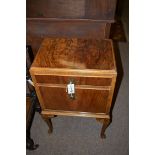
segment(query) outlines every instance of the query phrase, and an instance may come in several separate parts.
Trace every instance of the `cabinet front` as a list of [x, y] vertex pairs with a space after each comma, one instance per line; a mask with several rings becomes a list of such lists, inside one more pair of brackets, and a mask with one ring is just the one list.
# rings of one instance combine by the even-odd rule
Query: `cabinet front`
[[108, 101], [109, 93], [110, 89], [107, 88], [107, 89], [100, 87], [99, 87], [75, 86], [75, 89], [73, 94], [69, 94], [65, 85], [60, 85], [42, 84], [36, 84], [38, 91], [40, 95], [40, 101], [46, 110], [55, 110], [74, 111], [83, 112], [102, 113], [106, 113], [106, 106]]

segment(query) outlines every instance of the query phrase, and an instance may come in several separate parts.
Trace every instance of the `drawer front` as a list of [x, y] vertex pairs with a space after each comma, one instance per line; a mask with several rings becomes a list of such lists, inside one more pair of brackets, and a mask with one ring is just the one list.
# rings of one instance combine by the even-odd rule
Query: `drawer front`
[[41, 85], [37, 84], [38, 90], [41, 96], [44, 107], [49, 110], [56, 110], [73, 111], [86, 112], [101, 113], [105, 113], [106, 111], [106, 107], [110, 90], [107, 89], [107, 90], [101, 88], [95, 89], [83, 87], [75, 87], [75, 99], [71, 99], [66, 91], [66, 87], [64, 86], [51, 86]]
[[35, 75], [35, 76], [37, 83], [41, 83], [56, 84], [68, 84], [70, 80], [75, 81], [73, 82], [77, 85], [85, 85], [100, 86], [110, 86], [111, 84], [112, 79], [111, 78], [107, 78], [91, 77], [78, 77], [64, 76], [60, 76], [44, 75]]

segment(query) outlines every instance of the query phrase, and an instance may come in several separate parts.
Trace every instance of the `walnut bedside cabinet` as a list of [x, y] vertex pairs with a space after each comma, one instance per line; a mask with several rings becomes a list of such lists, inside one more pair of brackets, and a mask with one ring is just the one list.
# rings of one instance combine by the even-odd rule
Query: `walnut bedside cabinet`
[[110, 111], [117, 73], [116, 69], [115, 58], [114, 54], [112, 41], [108, 39], [90, 39], [68, 38], [45, 38], [42, 43], [37, 54], [33, 63], [30, 69], [31, 76], [34, 83], [35, 89], [41, 105], [42, 111], [41, 115], [48, 125], [49, 127], [49, 134], [53, 129], [51, 119], [53, 117], [56, 115], [75, 116], [88, 117], [93, 117], [103, 123], [103, 126], [101, 132], [101, 138], [105, 137], [105, 130], [108, 126], [110, 122]]

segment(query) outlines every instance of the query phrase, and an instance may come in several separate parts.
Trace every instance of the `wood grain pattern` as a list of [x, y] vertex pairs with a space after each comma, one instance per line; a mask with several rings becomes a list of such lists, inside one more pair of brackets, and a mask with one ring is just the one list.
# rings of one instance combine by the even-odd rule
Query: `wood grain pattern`
[[[27, 37], [26, 40], [27, 45], [31, 45], [33, 51], [36, 56], [35, 60], [30, 70], [31, 75], [35, 86], [36, 92], [42, 108], [42, 115], [49, 127], [51, 133], [53, 128], [50, 119], [54, 115], [77, 116], [102, 118], [104, 125], [101, 132], [101, 137], [103, 137], [106, 128], [107, 128], [110, 118], [109, 114], [117, 73], [113, 48], [111, 40], [102, 40], [106, 38], [109, 38], [111, 23], [113, 23], [115, 17], [116, 0], [38, 0], [26, 0], [27, 7], [26, 10], [27, 17], [26, 26], [27, 31], [26, 32]], [[76, 91], [74, 100], [69, 99], [65, 89], [70, 78], [75, 79], [75, 87]], [[44, 40], [44, 42], [42, 38], [48, 38]], [[39, 51], [37, 55], [36, 54], [39, 48]]]
[[109, 95], [106, 108], [106, 112], [109, 113], [110, 113], [110, 109], [112, 104], [113, 95], [116, 81], [116, 77], [115, 75], [112, 79], [112, 85], [111, 83], [112, 88], [109, 93]]
[[38, 67], [60, 68], [79, 69], [90, 69], [109, 70], [113, 70], [115, 69], [114, 58], [112, 54], [112, 49], [111, 42], [108, 40], [104, 41], [106, 40], [87, 39], [83, 39], [71, 38], [73, 39], [67, 38], [55, 38], [49, 39], [51, 38], [46, 38], [42, 43], [36, 58], [33, 63], [33, 66]]
[[110, 32], [110, 27], [111, 23], [109, 23], [110, 21], [99, 22], [85, 21], [54, 21], [50, 19], [43, 19], [45, 18], [40, 19], [36, 19], [30, 18], [32, 19], [27, 18], [26, 27], [26, 34], [27, 36], [26, 41], [28, 45], [31, 45], [34, 52], [34, 55], [36, 55], [41, 43], [45, 37], [67, 37], [90, 38], [100, 38], [104, 39], [105, 38], [109, 38]]
[[36, 81], [39, 83], [44, 83], [59, 84], [68, 84], [70, 80], [73, 80], [76, 85], [87, 85], [102, 86], [110, 86], [111, 84], [112, 79], [110, 78], [105, 78], [93, 77], [95, 78], [87, 77], [83, 77], [67, 76], [62, 76], [58, 75], [60, 76], [44, 75], [35, 75]]
[[[46, 38], [43, 42], [39, 51], [35, 58], [30, 70], [32, 77], [37, 93], [39, 99], [43, 110], [47, 109], [56, 110], [74, 111], [85, 112], [104, 113], [108, 114], [110, 110], [114, 87], [117, 73], [116, 71], [115, 58], [111, 40], [80, 39], [72, 38]], [[75, 101], [70, 100], [67, 96], [66, 89], [67, 84], [70, 79], [74, 79], [76, 88], [77, 96]], [[76, 104], [72, 104], [73, 101]]]
[[[83, 77], [98, 77], [107, 78], [111, 78], [115, 75], [117, 75], [117, 74], [116, 70], [105, 70], [89, 69], [75, 69], [59, 68], [51, 68], [41, 67], [37, 67], [31, 66], [30, 71], [33, 76], [33, 74], [38, 75], [49, 75], [60, 76], [58, 75], [65, 76], [72, 76], [77, 77], [75, 76], [80, 77], [78, 76]], [[35, 79], [34, 81], [36, 81]]]
[[31, 45], [35, 56], [44, 37], [70, 37], [93, 38], [109, 38], [111, 25], [114, 21], [114, 17], [116, 6], [116, 0], [49, 0], [26, 0], [26, 19], [27, 17], [26, 26], [26, 34], [27, 36], [26, 41], [27, 45]]
[[104, 19], [114, 19], [116, 4], [116, 0], [85, 0], [86, 4], [85, 2], [85, 6], [86, 14], [85, 13], [86, 18]]
[[56, 87], [39, 86], [39, 88], [43, 101], [44, 101], [45, 109], [60, 110], [74, 111], [85, 112], [92, 112], [97, 113], [95, 112], [101, 113], [105, 113], [106, 111], [106, 105], [109, 93], [109, 90], [105, 90], [89, 89], [79, 89], [81, 88], [75, 89], [75, 100], [73, 100], [69, 98], [67, 93], [66, 92], [66, 88]]
[[115, 10], [116, 4], [116, 0], [49, 0], [27, 0], [27, 9], [26, 14], [27, 12], [27, 17], [31, 17], [36, 18], [40, 17], [49, 18], [57, 18], [68, 19], [66, 18], [75, 19], [113, 19], [114, 17]]
[[[54, 115], [74, 116], [91, 117], [100, 118], [98, 119], [102, 120], [103, 126], [101, 132], [101, 138], [105, 137], [105, 131], [108, 126], [110, 122], [110, 111], [117, 73], [114, 51], [112, 41], [107, 39], [99, 39], [65, 38], [46, 38], [42, 43], [40, 48], [31, 67], [30, 71], [35, 87], [38, 98], [41, 104], [42, 110], [42, 116], [46, 118], [45, 120], [49, 127], [50, 131], [52, 130], [50, 119]], [[73, 80], [75, 84], [75, 99], [71, 99], [66, 91], [67, 84], [71, 80]]]
[[84, 117], [88, 117], [101, 118], [105, 118], [109, 119], [110, 117], [108, 114], [104, 113], [97, 113], [85, 112], [71, 111], [57, 110], [50, 110], [46, 109], [44, 110], [43, 110], [41, 114], [48, 117], [52, 117], [53, 115], [54, 113], [54, 115], [69, 116], [73, 116]]

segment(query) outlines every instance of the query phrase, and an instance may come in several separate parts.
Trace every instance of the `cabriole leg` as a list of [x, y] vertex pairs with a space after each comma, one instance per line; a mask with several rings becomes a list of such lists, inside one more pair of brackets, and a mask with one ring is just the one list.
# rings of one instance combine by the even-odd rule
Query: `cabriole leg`
[[101, 131], [101, 135], [100, 133], [101, 138], [106, 138], [105, 131], [109, 125], [110, 123], [110, 118], [97, 118], [96, 120], [102, 123], [103, 123], [103, 124]]
[[42, 117], [48, 126], [49, 130], [48, 128], [48, 132], [50, 135], [53, 131], [53, 127], [51, 119], [51, 117], [43, 116], [42, 114]]

